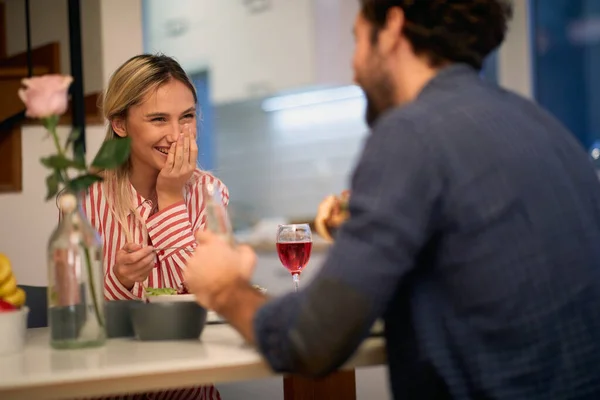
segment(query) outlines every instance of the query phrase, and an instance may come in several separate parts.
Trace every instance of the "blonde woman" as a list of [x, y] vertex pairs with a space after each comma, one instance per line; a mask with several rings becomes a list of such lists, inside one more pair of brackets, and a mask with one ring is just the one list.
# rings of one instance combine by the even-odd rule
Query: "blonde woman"
[[[196, 167], [198, 150], [196, 143], [197, 96], [194, 86], [178, 63], [169, 57], [157, 55], [141, 55], [132, 58], [116, 70], [110, 80], [103, 99], [103, 113], [108, 122], [106, 139], [131, 137], [131, 152], [129, 161], [117, 170], [103, 172], [104, 181], [91, 186], [83, 205], [85, 213], [102, 237], [104, 246], [105, 296], [107, 300], [138, 299], [144, 297], [144, 288], [179, 287], [183, 282], [183, 270], [190, 255], [189, 250], [195, 245], [194, 232], [204, 229], [204, 200], [202, 196], [202, 186], [210, 182], [220, 188], [224, 204], [228, 204], [228, 190], [218, 179]], [[220, 399], [218, 391], [212, 386], [130, 396], [134, 398], [160, 399], [165, 398], [206, 399]]]

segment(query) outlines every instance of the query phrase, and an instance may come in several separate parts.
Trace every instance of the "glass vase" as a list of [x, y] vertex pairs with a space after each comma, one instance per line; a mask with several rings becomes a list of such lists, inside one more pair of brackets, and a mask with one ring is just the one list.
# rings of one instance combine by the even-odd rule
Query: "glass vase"
[[59, 204], [61, 215], [59, 223], [50, 238], [48, 246], [48, 317], [50, 332], [50, 343], [53, 348], [64, 349], [95, 347], [102, 346], [106, 339], [104, 308], [102, 249], [100, 237], [88, 221], [81, 208], [77, 196], [71, 193], [60, 195]]

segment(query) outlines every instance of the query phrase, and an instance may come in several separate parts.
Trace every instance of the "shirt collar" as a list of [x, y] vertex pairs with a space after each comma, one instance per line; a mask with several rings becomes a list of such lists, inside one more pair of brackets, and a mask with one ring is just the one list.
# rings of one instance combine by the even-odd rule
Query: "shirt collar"
[[139, 211], [140, 215], [145, 219], [149, 216], [155, 205], [153, 201], [145, 198], [137, 192], [133, 185], [131, 183], [129, 184], [132, 196], [132, 201], [134, 208], [129, 210], [128, 215], [131, 215], [135, 210]]
[[454, 88], [461, 84], [463, 80], [475, 78], [480, 79], [476, 70], [471, 66], [464, 63], [453, 63], [439, 70], [437, 74], [428, 82], [425, 85], [417, 97], [418, 99], [437, 89], [446, 88], [450, 87]]

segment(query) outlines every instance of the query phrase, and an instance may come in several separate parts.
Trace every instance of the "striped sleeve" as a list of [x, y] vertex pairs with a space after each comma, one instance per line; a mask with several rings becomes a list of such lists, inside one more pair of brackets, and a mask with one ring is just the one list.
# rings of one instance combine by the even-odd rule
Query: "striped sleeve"
[[167, 249], [157, 253], [160, 264], [166, 267], [164, 275], [169, 277], [172, 287], [179, 287], [183, 282], [183, 271], [191, 254], [188, 250], [196, 246], [194, 234], [198, 229], [204, 229], [206, 220], [205, 203], [202, 194], [202, 186], [208, 183], [214, 183], [218, 188], [223, 203], [226, 207], [229, 202], [229, 193], [227, 188], [220, 180], [205, 172], [198, 172], [196, 182], [187, 189], [186, 200], [172, 205], [158, 212], [147, 219], [146, 226], [149, 236], [154, 247], [160, 249]]
[[[185, 201], [182, 200], [160, 211], [148, 218], [146, 224], [149, 235], [155, 248], [171, 248], [190, 247], [195, 245], [195, 240]], [[175, 251], [173, 249], [158, 253], [160, 262], [162, 261]]]

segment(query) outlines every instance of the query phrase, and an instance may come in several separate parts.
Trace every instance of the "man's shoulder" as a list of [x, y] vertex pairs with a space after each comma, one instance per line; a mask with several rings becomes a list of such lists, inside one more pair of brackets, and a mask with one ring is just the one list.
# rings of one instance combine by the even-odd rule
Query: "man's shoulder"
[[396, 107], [387, 111], [381, 115], [372, 127], [370, 136], [367, 142], [374, 146], [402, 146], [407, 144], [407, 142], [421, 142], [426, 139], [427, 134], [432, 134], [428, 126], [430, 123], [425, 116], [419, 107], [415, 107], [412, 103], [401, 107]]
[[395, 107], [385, 112], [375, 123], [372, 130], [374, 134], [393, 134], [395, 137], [400, 136], [404, 137], [417, 134], [421, 135], [434, 134], [437, 129], [441, 130], [444, 125], [443, 121], [447, 121], [449, 116], [452, 111], [448, 108], [444, 109], [440, 103], [430, 102], [419, 99], [404, 105]]
[[461, 88], [446, 88], [430, 91], [408, 104], [391, 109], [381, 116], [373, 128], [373, 133], [390, 132], [402, 137], [415, 133], [426, 140], [435, 141], [440, 138], [443, 143], [450, 136], [458, 136], [477, 137], [483, 128], [490, 130], [498, 130], [503, 125], [498, 122], [509, 120], [512, 126], [531, 125], [543, 125], [554, 128], [558, 125], [553, 117], [534, 102], [507, 90], [485, 83], [472, 83]]

